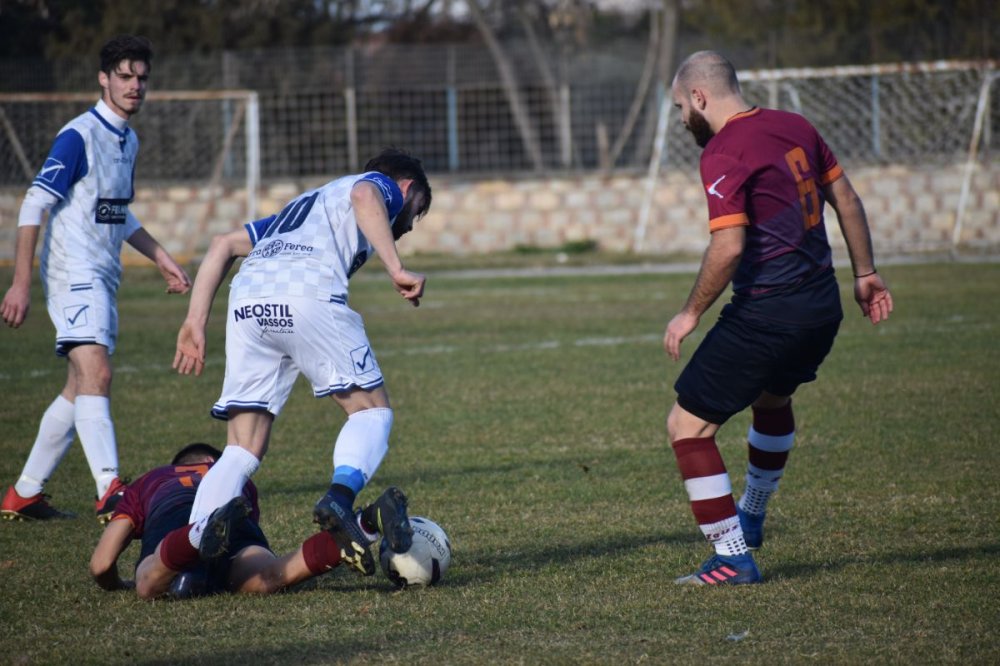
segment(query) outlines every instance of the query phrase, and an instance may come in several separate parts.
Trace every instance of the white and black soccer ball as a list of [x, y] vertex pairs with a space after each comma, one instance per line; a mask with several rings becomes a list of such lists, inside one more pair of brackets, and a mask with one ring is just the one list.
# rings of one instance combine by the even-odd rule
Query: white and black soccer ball
[[429, 586], [438, 582], [449, 567], [451, 559], [451, 546], [447, 534], [437, 523], [425, 517], [416, 516], [409, 519], [414, 531], [412, 547], [403, 553], [392, 552], [384, 538], [380, 541], [379, 554], [381, 568], [389, 579], [400, 588]]

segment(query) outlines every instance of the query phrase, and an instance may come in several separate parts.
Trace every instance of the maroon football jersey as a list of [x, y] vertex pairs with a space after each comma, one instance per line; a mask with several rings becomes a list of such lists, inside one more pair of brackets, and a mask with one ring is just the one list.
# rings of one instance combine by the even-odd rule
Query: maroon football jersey
[[[155, 508], [161, 510], [173, 505], [192, 502], [198, 485], [213, 463], [201, 463], [192, 465], [170, 465], [156, 468], [144, 474], [128, 485], [112, 516], [112, 520], [127, 519], [133, 523], [134, 537], [141, 537], [147, 518]], [[258, 502], [257, 491], [252, 481], [248, 481], [243, 490], [243, 494], [249, 501], [252, 509], [250, 517], [254, 522], [259, 522], [260, 512]]]
[[[709, 141], [701, 157], [700, 169], [708, 203], [710, 231], [746, 224], [746, 247], [733, 280], [734, 303], [767, 318], [776, 318], [795, 323], [818, 323], [839, 317], [839, 296], [830, 287], [832, 258], [824, 223], [823, 210], [825, 203], [822, 188], [844, 174], [833, 154], [815, 128], [798, 114], [775, 110], [755, 108], [730, 118], [724, 127]], [[822, 302], [817, 302], [812, 286], [821, 281]]]

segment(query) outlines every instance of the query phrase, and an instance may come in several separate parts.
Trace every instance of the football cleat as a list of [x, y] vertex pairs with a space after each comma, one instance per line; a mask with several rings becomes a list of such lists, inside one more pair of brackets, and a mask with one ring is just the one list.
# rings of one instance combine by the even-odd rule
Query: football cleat
[[58, 510], [47, 502], [48, 495], [42, 493], [26, 498], [20, 496], [12, 485], [7, 491], [0, 506], [0, 512], [4, 520], [38, 520], [71, 519], [76, 517], [75, 513]]
[[203, 560], [209, 560], [219, 557], [229, 551], [231, 536], [236, 526], [250, 514], [251, 508], [246, 498], [241, 495], [232, 499], [224, 505], [218, 508], [210, 515], [204, 528], [199, 547], [199, 557]]
[[716, 554], [711, 557], [702, 564], [699, 570], [692, 574], [675, 579], [675, 584], [682, 585], [734, 585], [759, 583], [762, 579], [761, 574], [752, 556], [748, 553], [740, 556], [723, 556]]
[[347, 511], [334, 500], [329, 492], [314, 506], [314, 520], [321, 528], [332, 535], [340, 550], [341, 561], [347, 564], [364, 576], [371, 576], [376, 572], [375, 562], [369, 548], [369, 540], [364, 534], [353, 513]]
[[737, 511], [745, 542], [749, 549], [755, 550], [761, 547], [763, 542], [763, 527], [766, 514], [754, 515], [745, 512], [737, 506]]
[[393, 552], [400, 553], [408, 551], [413, 543], [413, 529], [407, 516], [407, 499], [403, 492], [396, 487], [388, 487], [376, 501], [361, 511], [361, 517], [364, 525], [374, 527], [386, 539], [388, 546]]
[[105, 525], [109, 522], [114, 511], [125, 491], [128, 481], [123, 481], [116, 477], [112, 482], [102, 497], [96, 500], [95, 507], [95, 511], [97, 519], [100, 524]]

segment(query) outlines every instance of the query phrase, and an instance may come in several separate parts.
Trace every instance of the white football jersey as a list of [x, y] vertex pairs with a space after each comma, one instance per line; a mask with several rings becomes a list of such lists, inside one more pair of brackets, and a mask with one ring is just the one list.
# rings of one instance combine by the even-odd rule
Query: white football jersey
[[391, 224], [403, 206], [403, 196], [397, 184], [390, 178], [378, 172], [346, 176], [304, 193], [287, 204], [280, 213], [245, 225], [254, 248], [245, 259], [231, 284], [231, 299], [268, 298], [275, 296], [298, 296], [342, 303], [346, 302], [349, 279], [375, 251], [358, 227], [350, 197], [351, 190], [358, 181], [372, 182], [379, 188], [385, 202]]
[[60, 131], [45, 162], [32, 183], [60, 199], [50, 211], [41, 257], [41, 273], [46, 290], [78, 290], [92, 287], [95, 281], [103, 282], [110, 290], [117, 290], [122, 272], [120, 255], [122, 243], [140, 227], [127, 210], [134, 196], [133, 179], [139, 139], [101, 100], [98, 105], [67, 123]]

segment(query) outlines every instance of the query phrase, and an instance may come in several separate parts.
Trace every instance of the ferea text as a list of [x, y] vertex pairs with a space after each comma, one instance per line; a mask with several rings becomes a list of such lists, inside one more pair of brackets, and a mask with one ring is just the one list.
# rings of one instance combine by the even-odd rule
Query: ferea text
[[272, 326], [291, 327], [293, 320], [290, 308], [287, 304], [254, 304], [243, 306], [234, 310], [234, 317], [237, 322], [250, 318], [256, 318], [262, 326]]

